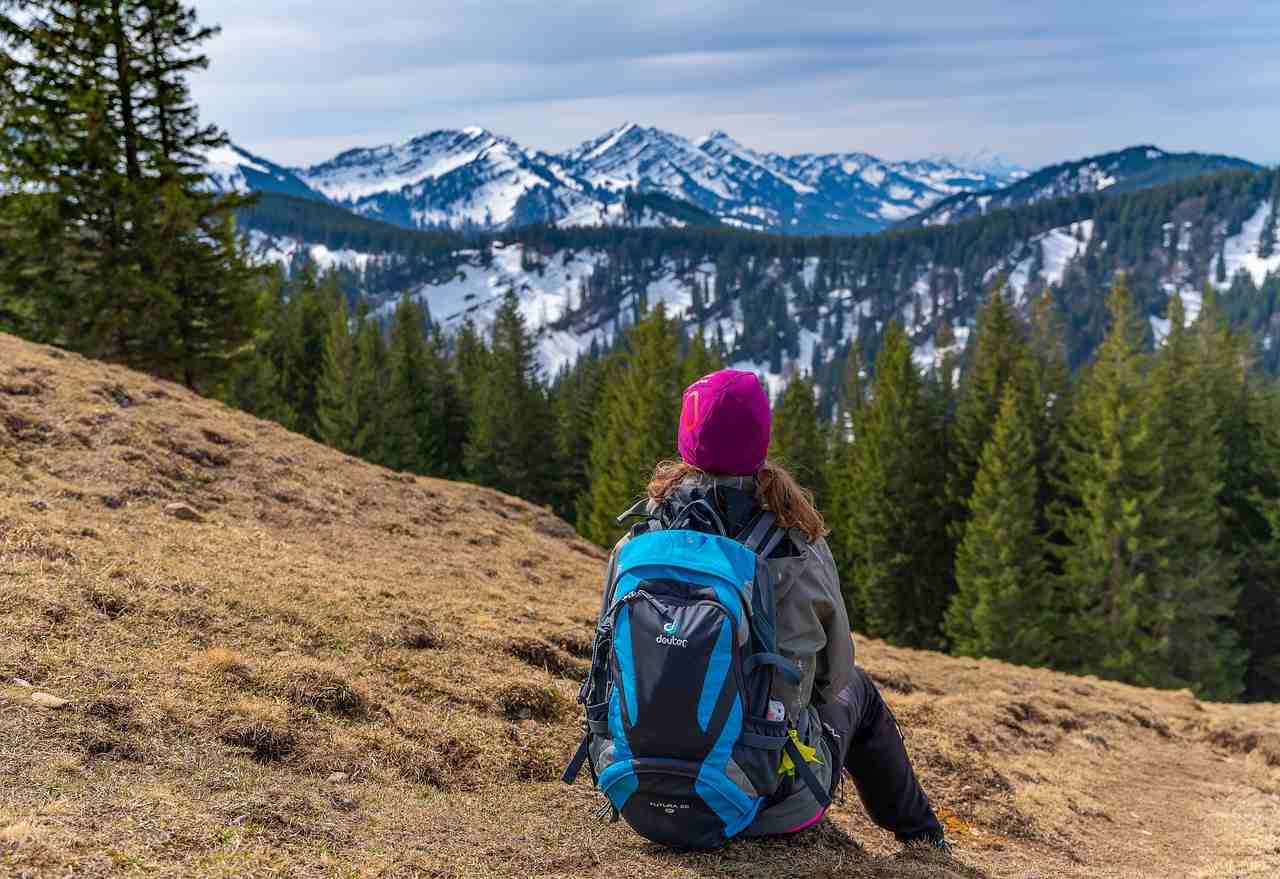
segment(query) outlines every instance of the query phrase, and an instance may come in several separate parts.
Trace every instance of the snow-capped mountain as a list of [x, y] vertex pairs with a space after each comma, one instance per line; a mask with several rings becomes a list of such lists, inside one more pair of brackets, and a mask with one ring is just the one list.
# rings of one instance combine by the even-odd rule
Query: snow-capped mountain
[[305, 184], [294, 171], [252, 154], [233, 144], [211, 150], [205, 154], [205, 170], [209, 177], [209, 185], [219, 191], [250, 192], [277, 192], [302, 198], [321, 199], [325, 198]]
[[973, 188], [945, 199], [907, 220], [905, 225], [941, 225], [983, 215], [992, 211], [1022, 206], [1051, 199], [1103, 191], [1126, 192], [1218, 171], [1231, 170], [1256, 170], [1261, 166], [1229, 156], [1194, 153], [1172, 153], [1147, 145], [1046, 167], [1000, 188]]
[[490, 230], [546, 222], [568, 225], [601, 225], [608, 222], [608, 209], [621, 199], [601, 200], [580, 180], [563, 170], [552, 156], [526, 150], [511, 140], [474, 127], [460, 131], [438, 131], [412, 139], [404, 144], [348, 151], [331, 160], [297, 172], [305, 182], [333, 202], [364, 215], [411, 228], [469, 228]]
[[[499, 230], [540, 223], [568, 226], [622, 225], [636, 222], [637, 212], [626, 210], [625, 193], [655, 193], [693, 206], [727, 224], [755, 230], [801, 234], [844, 234], [874, 232], [918, 212], [953, 194], [1001, 186], [1013, 180], [1014, 171], [997, 173], [944, 160], [888, 162], [860, 153], [787, 156], [753, 151], [719, 131], [693, 142], [673, 133], [629, 123], [557, 155], [526, 149], [511, 139], [477, 128], [432, 132], [400, 144], [350, 150], [310, 168], [285, 169], [233, 146], [209, 157], [213, 182], [224, 188], [264, 189], [324, 200], [364, 215], [407, 227]], [[651, 207], [641, 217], [646, 224], [684, 225], [688, 212], [664, 212]]]

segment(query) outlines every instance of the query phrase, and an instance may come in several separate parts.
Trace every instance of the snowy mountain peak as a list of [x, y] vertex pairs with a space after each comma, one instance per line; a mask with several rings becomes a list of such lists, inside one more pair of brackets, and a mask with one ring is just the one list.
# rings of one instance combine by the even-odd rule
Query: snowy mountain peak
[[370, 217], [409, 227], [499, 229], [528, 224], [603, 225], [638, 222], [636, 212], [626, 210], [625, 193], [651, 193], [644, 223], [701, 222], [702, 217], [746, 228], [783, 233], [846, 234], [874, 232], [956, 193], [1003, 185], [1010, 180], [983, 172], [926, 162], [887, 162], [860, 152], [786, 156], [752, 150], [719, 129], [694, 142], [671, 132], [629, 121], [558, 155], [526, 149], [515, 141], [477, 126], [430, 131], [399, 143], [352, 149], [308, 168], [285, 169], [236, 148], [219, 151], [209, 159], [211, 185], [223, 189], [286, 191], [293, 195], [331, 202]]
[[368, 197], [404, 189], [431, 179], [439, 179], [458, 169], [483, 158], [486, 153], [495, 149], [517, 154], [524, 152], [514, 141], [492, 134], [481, 128], [470, 128], [462, 130], [440, 130], [420, 135], [400, 144], [350, 150], [326, 162], [298, 171], [299, 177], [313, 189], [337, 203], [355, 203]]

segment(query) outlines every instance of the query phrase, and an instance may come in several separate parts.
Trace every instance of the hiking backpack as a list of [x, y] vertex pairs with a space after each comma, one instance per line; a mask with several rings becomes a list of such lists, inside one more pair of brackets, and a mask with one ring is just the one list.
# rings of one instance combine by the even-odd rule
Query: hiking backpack
[[571, 785], [585, 762], [608, 803], [604, 809], [648, 839], [679, 849], [715, 849], [751, 825], [758, 813], [791, 792], [780, 773], [783, 752], [823, 808], [831, 800], [799, 751], [780, 703], [770, 699], [774, 672], [798, 684], [797, 667], [776, 652], [774, 592], [765, 561], [786, 535], [771, 512], [760, 512], [735, 539], [726, 534], [721, 516], [707, 499], [700, 497], [668, 517], [650, 514], [616, 555], [607, 577], [590, 672], [577, 697], [586, 709], [586, 733], [562, 780]]

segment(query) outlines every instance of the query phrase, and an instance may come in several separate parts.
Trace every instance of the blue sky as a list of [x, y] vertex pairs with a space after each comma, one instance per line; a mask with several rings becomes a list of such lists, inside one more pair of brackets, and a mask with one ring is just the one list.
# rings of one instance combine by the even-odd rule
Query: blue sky
[[206, 119], [225, 127], [238, 143], [277, 161], [302, 165], [352, 146], [397, 141], [428, 130], [480, 125], [539, 149], [560, 150], [629, 120], [694, 137], [721, 128], [752, 148], [785, 152], [862, 150], [890, 158], [995, 150], [1032, 167], [1139, 143], [1154, 143], [1166, 149], [1225, 152], [1275, 165], [1280, 159], [1280, 4], [1269, 0], [1198, 2], [983, 2], [804, 0], [729, 3], [718, 0], [651, 0], [625, 3], [556, 0], [195, 0], [203, 21], [223, 25], [224, 33], [208, 46], [212, 67], [193, 82]]

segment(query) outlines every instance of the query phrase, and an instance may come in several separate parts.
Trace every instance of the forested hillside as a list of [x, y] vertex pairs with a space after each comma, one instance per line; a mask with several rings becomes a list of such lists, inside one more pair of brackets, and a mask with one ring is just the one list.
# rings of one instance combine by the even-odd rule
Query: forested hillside
[[920, 366], [936, 366], [942, 353], [963, 346], [984, 296], [998, 276], [1006, 275], [1019, 308], [1048, 288], [1064, 323], [1070, 362], [1079, 366], [1101, 340], [1104, 292], [1118, 271], [1126, 272], [1138, 309], [1161, 333], [1170, 293], [1180, 293], [1192, 313], [1206, 283], [1223, 292], [1223, 306], [1234, 322], [1252, 330], [1268, 370], [1280, 368], [1280, 349], [1273, 346], [1280, 260], [1276, 237], [1277, 172], [1228, 172], [1121, 195], [1091, 193], [991, 214], [968, 222], [854, 238], [784, 238], [724, 229], [526, 229], [498, 238], [476, 238], [465, 248], [453, 236], [424, 235], [360, 219], [330, 207], [269, 195], [243, 217], [244, 226], [265, 234], [256, 239], [265, 253], [289, 262], [311, 251], [321, 266], [339, 269], [348, 294], [363, 292], [375, 308], [409, 291], [446, 327], [456, 328], [465, 315], [485, 325], [505, 290], [515, 289], [549, 371], [566, 365], [593, 345], [605, 346], [644, 309], [664, 301], [692, 333], [699, 328], [724, 359], [772, 376], [775, 391], [791, 371], [810, 371], [823, 391], [822, 412], [832, 413], [834, 387], [854, 344], [873, 357], [888, 321], [903, 323]]
[[958, 222], [998, 210], [1018, 207], [1055, 198], [1096, 192], [1123, 193], [1228, 170], [1260, 170], [1259, 166], [1236, 157], [1195, 153], [1172, 153], [1147, 145], [1048, 166], [1003, 187], [956, 194], [941, 201], [903, 222], [904, 226], [934, 225]]

